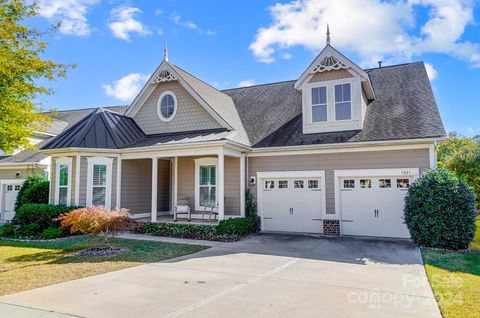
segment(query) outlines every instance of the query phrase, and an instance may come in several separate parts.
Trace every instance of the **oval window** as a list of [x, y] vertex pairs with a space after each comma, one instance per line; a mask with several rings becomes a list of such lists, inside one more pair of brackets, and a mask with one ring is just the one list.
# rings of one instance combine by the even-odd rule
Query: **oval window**
[[160, 118], [164, 121], [170, 121], [175, 116], [176, 112], [176, 104], [177, 104], [175, 95], [172, 92], [168, 91], [169, 92], [165, 92], [159, 97], [158, 104], [158, 113]]

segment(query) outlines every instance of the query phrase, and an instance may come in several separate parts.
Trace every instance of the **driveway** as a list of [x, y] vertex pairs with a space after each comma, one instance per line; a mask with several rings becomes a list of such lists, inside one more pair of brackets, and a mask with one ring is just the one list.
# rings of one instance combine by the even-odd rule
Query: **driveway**
[[0, 312], [2, 317], [166, 317], [421, 317], [441, 317], [425, 274], [418, 249], [407, 243], [345, 238], [328, 239], [300, 236], [263, 234], [253, 236], [239, 242], [222, 244], [193, 255], [62, 283], [20, 293], [0, 297]]

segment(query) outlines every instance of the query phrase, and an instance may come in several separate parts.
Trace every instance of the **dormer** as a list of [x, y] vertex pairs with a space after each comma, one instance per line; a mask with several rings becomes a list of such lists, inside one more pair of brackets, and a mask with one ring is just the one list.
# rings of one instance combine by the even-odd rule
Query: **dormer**
[[303, 134], [339, 131], [356, 130], [362, 129], [367, 105], [375, 96], [368, 74], [358, 66], [330, 45], [327, 39], [327, 45], [294, 84], [295, 89], [302, 91]]

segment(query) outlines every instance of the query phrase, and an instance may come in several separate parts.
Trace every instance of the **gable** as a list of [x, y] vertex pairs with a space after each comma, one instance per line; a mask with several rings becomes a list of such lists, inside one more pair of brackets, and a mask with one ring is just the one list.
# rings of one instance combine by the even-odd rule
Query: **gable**
[[[156, 86], [135, 115], [133, 117], [136, 122], [143, 131], [147, 134], [156, 134], [161, 133], [213, 129], [222, 128], [219, 122], [208, 113], [202, 105], [177, 81], [173, 80], [157, 84], [152, 84]], [[167, 122], [162, 121], [159, 117], [157, 109], [157, 105], [160, 95], [167, 91], [173, 92], [177, 100], [177, 110], [173, 119]]]
[[318, 73], [316, 73], [310, 78], [309, 83], [312, 83], [326, 81], [341, 79], [354, 77], [353, 76], [348, 70], [342, 69], [340, 70], [329, 71]]

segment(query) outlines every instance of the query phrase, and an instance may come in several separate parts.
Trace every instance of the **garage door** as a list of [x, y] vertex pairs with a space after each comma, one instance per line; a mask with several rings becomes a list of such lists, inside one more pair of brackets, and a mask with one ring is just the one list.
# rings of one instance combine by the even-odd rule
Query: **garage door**
[[322, 233], [323, 228], [322, 219], [323, 193], [323, 185], [321, 177], [280, 177], [278, 178], [266, 178], [261, 180], [262, 184], [262, 191], [261, 210], [263, 225], [263, 230], [268, 231], [301, 232], [306, 233]]
[[10, 184], [6, 183], [3, 187], [3, 207], [2, 220], [7, 221], [11, 220], [14, 216], [14, 208], [17, 195], [20, 189], [21, 185], [17, 184]]
[[412, 181], [412, 177], [408, 176], [381, 176], [379, 177], [345, 177], [340, 179], [341, 210], [342, 222], [342, 234], [347, 235], [357, 235], [386, 237], [409, 238], [409, 232], [403, 220], [404, 199], [409, 186]]

